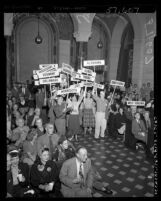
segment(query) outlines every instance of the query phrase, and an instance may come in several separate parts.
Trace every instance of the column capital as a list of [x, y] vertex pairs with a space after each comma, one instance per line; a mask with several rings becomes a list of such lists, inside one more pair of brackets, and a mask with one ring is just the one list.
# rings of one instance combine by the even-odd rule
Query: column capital
[[81, 32], [77, 31], [79, 32], [74, 32], [73, 35], [76, 39], [77, 42], [88, 42], [89, 39], [91, 35], [91, 31], [89, 32]]

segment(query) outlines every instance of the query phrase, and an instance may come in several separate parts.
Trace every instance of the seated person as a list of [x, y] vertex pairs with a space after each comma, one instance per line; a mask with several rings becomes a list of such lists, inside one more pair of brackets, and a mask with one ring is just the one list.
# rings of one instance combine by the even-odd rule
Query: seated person
[[135, 115], [135, 119], [132, 120], [132, 132], [136, 139], [137, 139], [144, 142], [146, 145], [147, 143], [147, 134], [145, 126], [143, 120], [140, 119], [140, 113], [136, 112]]
[[26, 116], [27, 125], [30, 129], [32, 127], [32, 123], [34, 116], [34, 108], [32, 107], [30, 107], [27, 115]]
[[35, 190], [38, 197], [55, 197], [56, 195], [55, 189], [55, 185], [58, 179], [59, 174], [58, 173], [57, 167], [54, 161], [50, 160], [49, 157], [49, 149], [47, 148], [42, 148], [42, 149], [39, 156], [39, 160], [36, 160], [31, 168], [31, 184], [34, 189]]
[[[124, 135], [124, 137], [125, 137], [124, 133], [125, 135], [126, 121], [126, 117], [124, 113], [122, 112], [124, 112], [122, 107], [121, 106], [118, 110], [120, 111], [116, 114], [116, 118], [115, 121], [116, 119], [116, 124], [117, 130], [120, 135]], [[126, 141], [124, 139], [126, 138], [124, 138], [123, 141]]]
[[35, 129], [31, 129], [33, 130], [30, 130], [27, 136], [25, 141], [23, 143], [23, 151], [21, 159], [25, 164], [26, 162], [29, 166], [33, 165], [34, 161], [36, 160], [37, 152], [37, 144], [36, 146], [37, 140], [37, 133]]
[[67, 140], [67, 138], [63, 135], [59, 138], [58, 143], [58, 145], [55, 149], [53, 156], [53, 160], [56, 161], [57, 167], [58, 165], [58, 170], [60, 170], [64, 161], [75, 156], [75, 148], [71, 142]]
[[29, 127], [24, 125], [24, 119], [20, 117], [21, 118], [19, 118], [16, 120], [17, 128], [16, 127], [13, 131], [13, 133], [11, 137], [11, 141], [15, 143], [15, 144], [18, 148], [22, 148], [23, 141], [26, 139], [29, 129]]
[[108, 122], [108, 128], [109, 136], [115, 139], [117, 138], [117, 133], [116, 122], [116, 118], [117, 110], [115, 105], [113, 103], [110, 108], [110, 112]]
[[8, 165], [7, 174], [7, 192], [13, 197], [24, 197], [24, 194], [27, 189], [28, 189], [29, 181], [29, 169], [28, 165], [19, 161], [19, 154], [18, 150], [13, 150], [9, 152], [9, 154], [10, 162], [8, 161], [10, 164], [6, 164]]
[[38, 136], [36, 137], [39, 137], [45, 134], [45, 129], [43, 125], [43, 122], [41, 118], [37, 118], [39, 119], [36, 119], [35, 126], [36, 124], [36, 129]]

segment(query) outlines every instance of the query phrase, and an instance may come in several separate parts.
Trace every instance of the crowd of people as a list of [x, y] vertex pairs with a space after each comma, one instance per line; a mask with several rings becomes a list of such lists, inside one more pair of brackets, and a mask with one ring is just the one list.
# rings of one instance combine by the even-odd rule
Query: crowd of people
[[[93, 189], [100, 190], [112, 195], [112, 191], [103, 184], [101, 175], [96, 169], [87, 156], [88, 150], [84, 147], [79, 146], [75, 147], [73, 143], [75, 141], [79, 142], [79, 136], [92, 135], [97, 142], [100, 138], [105, 140], [109, 137], [116, 141], [118, 136], [122, 136], [123, 143], [129, 148], [135, 150], [143, 147], [149, 160], [153, 160], [154, 144], [154, 134], [153, 130], [154, 124], [154, 95], [150, 83], [144, 84], [139, 91], [136, 84], [122, 90], [117, 86], [116, 90], [105, 84], [104, 90], [90, 88], [82, 89], [80, 94], [57, 95], [57, 90], [51, 95], [50, 91], [44, 89], [44, 86], [38, 87], [27, 84], [22, 85], [14, 83], [12, 89], [7, 91], [7, 158], [7, 197], [22, 197], [26, 196], [47, 197], [92, 197]], [[126, 100], [133, 101], [145, 101], [145, 106], [134, 107], [126, 104]]]

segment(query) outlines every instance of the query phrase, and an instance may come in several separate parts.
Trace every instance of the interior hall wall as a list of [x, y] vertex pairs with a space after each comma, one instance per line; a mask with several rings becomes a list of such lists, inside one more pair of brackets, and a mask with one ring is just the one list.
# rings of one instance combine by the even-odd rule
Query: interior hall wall
[[39, 26], [40, 34], [43, 39], [42, 43], [40, 44], [36, 44], [35, 42], [35, 38], [37, 35], [38, 30], [38, 26], [37, 19], [30, 19], [19, 26], [17, 33], [17, 42], [16, 40], [17, 48], [17, 80], [21, 82], [25, 82], [26, 80], [30, 80], [33, 73], [33, 70], [39, 69], [39, 64], [44, 64], [53, 62], [52, 61], [51, 52], [52, 45], [51, 38], [52, 40], [51, 32], [45, 23], [41, 21], [40, 22]]

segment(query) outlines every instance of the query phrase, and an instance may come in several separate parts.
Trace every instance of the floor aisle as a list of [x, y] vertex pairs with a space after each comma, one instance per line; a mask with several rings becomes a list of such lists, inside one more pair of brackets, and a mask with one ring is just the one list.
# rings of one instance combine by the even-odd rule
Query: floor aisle
[[[86, 147], [88, 151], [90, 157], [93, 163], [99, 171], [103, 179], [103, 182], [113, 190], [113, 195], [106, 195], [98, 191], [94, 193], [95, 197], [148, 197], [153, 197], [154, 185], [154, 177], [153, 170], [154, 166], [149, 162], [145, 159], [145, 155], [144, 151], [134, 152], [125, 147], [120, 136], [115, 141], [107, 136], [103, 139], [95, 140], [92, 133], [91, 135], [88, 134], [84, 137], [79, 134], [79, 142], [74, 142], [75, 147], [79, 144]], [[148, 178], [148, 175], [152, 175], [151, 179]]]

